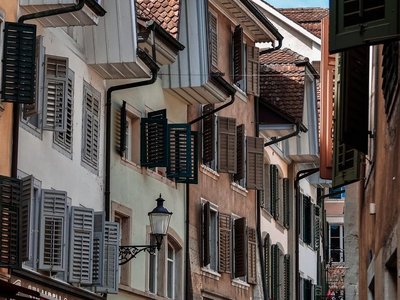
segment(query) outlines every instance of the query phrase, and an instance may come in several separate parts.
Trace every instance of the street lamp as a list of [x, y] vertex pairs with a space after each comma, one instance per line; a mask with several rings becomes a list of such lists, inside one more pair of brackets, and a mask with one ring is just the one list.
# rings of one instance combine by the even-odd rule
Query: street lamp
[[158, 199], [156, 199], [158, 205], [150, 212], [148, 214], [150, 222], [151, 231], [151, 235], [155, 238], [156, 242], [155, 244], [145, 245], [119, 246], [119, 264], [122, 265], [135, 258], [138, 253], [146, 251], [151, 254], [154, 254], [156, 250], [160, 250], [162, 243], [163, 238], [167, 233], [172, 212], [169, 212], [163, 205], [164, 200], [160, 195]]

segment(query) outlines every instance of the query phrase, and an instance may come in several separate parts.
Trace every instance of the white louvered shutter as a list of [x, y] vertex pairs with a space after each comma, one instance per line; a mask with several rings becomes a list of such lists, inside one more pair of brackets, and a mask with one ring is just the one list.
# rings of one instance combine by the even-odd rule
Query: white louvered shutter
[[104, 286], [103, 269], [104, 265], [103, 264], [103, 258], [104, 240], [103, 235], [105, 224], [105, 212], [94, 212], [94, 226], [93, 249], [93, 269], [92, 284], [95, 286]]
[[34, 179], [32, 175], [26, 177], [21, 179], [21, 186], [20, 219], [19, 218], [20, 226], [20, 257], [22, 261], [27, 261], [31, 259], [29, 250], [31, 226], [31, 207], [34, 195], [34, 190], [33, 181]]
[[92, 284], [92, 267], [93, 245], [94, 212], [92, 209], [80, 207], [72, 207], [70, 224], [69, 255], [69, 272], [68, 281], [71, 283]]

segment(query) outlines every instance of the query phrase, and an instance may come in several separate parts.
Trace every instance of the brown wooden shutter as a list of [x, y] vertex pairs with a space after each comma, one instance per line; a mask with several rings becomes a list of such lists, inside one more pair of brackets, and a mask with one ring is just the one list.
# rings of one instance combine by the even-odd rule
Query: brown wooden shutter
[[238, 181], [244, 178], [245, 174], [245, 163], [244, 152], [245, 148], [244, 145], [244, 141], [245, 137], [244, 136], [245, 130], [245, 126], [246, 125], [242, 124], [237, 126], [237, 131], [236, 129], [237, 137], [237, 170], [235, 174], [234, 175], [234, 181]]
[[218, 68], [218, 46], [217, 25], [217, 19], [213, 14], [209, 12], [208, 14], [209, 22], [209, 46], [210, 56], [211, 66], [215, 68]]
[[234, 278], [245, 276], [247, 272], [247, 268], [246, 264], [247, 262], [246, 255], [247, 257], [246, 248], [247, 250], [246, 243], [247, 240], [246, 235], [246, 218], [239, 218], [234, 221], [234, 274]]
[[256, 267], [257, 263], [256, 254], [256, 230], [253, 228], [248, 228], [248, 271], [247, 275], [248, 275], [247, 279], [248, 283], [255, 284], [257, 283], [257, 274]]
[[239, 25], [235, 28], [233, 36], [233, 60], [234, 68], [233, 66], [234, 76], [233, 80], [235, 84], [243, 78], [243, 31], [242, 27]]
[[382, 88], [385, 100], [385, 113], [390, 117], [391, 109], [392, 105], [397, 97], [399, 90], [399, 60], [399, 41], [393, 41], [385, 43], [382, 52], [383, 57], [382, 62]]
[[219, 272], [223, 272], [230, 273], [231, 271], [231, 216], [227, 214], [219, 213]]
[[236, 118], [217, 117], [218, 131], [218, 171], [222, 173], [229, 173], [233, 174], [236, 173], [237, 167], [237, 161], [236, 157], [237, 153], [236, 127]]
[[255, 47], [248, 46], [247, 51], [248, 56], [247, 59], [247, 92], [256, 96], [259, 96], [259, 78], [259, 48]]
[[[215, 115], [211, 114], [203, 119], [202, 142], [203, 149], [202, 150], [202, 157], [203, 163], [207, 163], [212, 162], [215, 158]], [[214, 104], [208, 104], [203, 106], [203, 115], [204, 115], [214, 110]]]
[[261, 138], [246, 136], [247, 163], [247, 188], [250, 189], [263, 190], [263, 164], [264, 146], [264, 142], [263, 138]]
[[207, 202], [203, 205], [202, 218], [203, 222], [203, 226], [202, 231], [203, 231], [202, 242], [203, 247], [202, 252], [202, 266], [206, 266], [211, 263], [210, 262], [210, 243], [209, 245], [210, 233], [209, 229], [210, 227], [210, 204], [211, 203]]

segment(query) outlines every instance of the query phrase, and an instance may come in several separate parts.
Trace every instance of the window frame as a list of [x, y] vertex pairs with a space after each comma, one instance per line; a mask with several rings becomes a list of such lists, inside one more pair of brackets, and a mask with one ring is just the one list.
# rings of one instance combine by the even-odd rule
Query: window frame
[[[333, 263], [341, 263], [345, 262], [344, 243], [344, 224], [340, 223], [329, 223], [328, 232], [328, 236], [329, 240], [328, 244], [329, 254], [329, 260]], [[331, 228], [333, 226], [338, 226], [339, 228], [339, 237], [334, 237], [339, 239], [339, 249], [332, 249], [331, 246], [332, 241]], [[332, 251], [334, 250], [338, 250], [339, 252], [339, 261], [333, 261], [332, 258]]]
[[125, 161], [133, 164], [140, 167], [140, 142], [141, 144], [140, 135], [140, 121], [142, 117], [141, 112], [134, 107], [127, 103], [126, 104], [126, 129], [125, 134], [126, 138], [126, 142], [124, 154], [122, 158]]

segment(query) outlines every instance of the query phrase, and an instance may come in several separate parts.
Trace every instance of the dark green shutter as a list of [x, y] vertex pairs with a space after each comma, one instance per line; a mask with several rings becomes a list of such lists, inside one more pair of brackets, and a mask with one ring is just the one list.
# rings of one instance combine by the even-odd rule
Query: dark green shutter
[[270, 271], [271, 273], [270, 254], [270, 235], [268, 234], [267, 233], [264, 239], [264, 266], [266, 291], [267, 290], [269, 294], [270, 292], [271, 285], [270, 281], [271, 277]]
[[244, 178], [245, 168], [245, 161], [244, 154], [245, 156], [244, 149], [245, 151], [244, 142], [245, 124], [240, 124], [242, 125], [238, 125], [236, 130], [237, 132], [237, 171], [234, 175], [234, 181], [238, 181]]
[[199, 149], [198, 140], [198, 132], [196, 131], [191, 131], [190, 134], [190, 149], [188, 155], [191, 162], [190, 167], [187, 172], [187, 176], [183, 176], [177, 177], [175, 178], [176, 182], [192, 184], [197, 184], [198, 182], [198, 159], [199, 161], [198, 154]]
[[[208, 163], [212, 162], [215, 158], [215, 115], [211, 114], [203, 119], [202, 134], [202, 159], [203, 163]], [[203, 115], [207, 114], [214, 110], [214, 104], [208, 104], [203, 106]]]
[[278, 299], [279, 281], [279, 249], [277, 244], [273, 244], [271, 247], [271, 295], [273, 300]]
[[270, 165], [270, 211], [273, 217], [276, 218], [278, 214], [277, 208], [278, 196], [278, 169], [276, 165]]
[[234, 242], [235, 240], [234, 247], [234, 278], [242, 277], [246, 275], [247, 271], [247, 265], [246, 267], [247, 258], [246, 260], [247, 255], [246, 246], [246, 218], [241, 218], [234, 221]]
[[169, 149], [168, 157], [169, 159], [167, 169], [167, 178], [176, 178], [189, 177], [191, 174], [192, 165], [191, 152], [191, 139], [190, 124], [168, 124], [168, 136], [169, 144], [168, 151]]
[[243, 28], [239, 25], [238, 24], [235, 28], [233, 36], [233, 60], [234, 68], [233, 66], [234, 75], [233, 80], [235, 84], [243, 78]]
[[309, 197], [307, 196], [303, 196], [303, 242], [307, 244], [311, 244], [311, 202]]
[[32, 104], [35, 100], [35, 84], [36, 68], [35, 63], [36, 41], [36, 25], [6, 22], [4, 28], [4, 44], [3, 53], [2, 76], [2, 98], [7, 102], [14, 102], [22, 104]]
[[126, 136], [127, 124], [127, 118], [126, 105], [126, 101], [123, 101], [120, 111], [120, 135], [119, 139], [120, 143], [119, 148], [119, 153], [121, 157], [123, 157], [126, 150], [126, 146], [127, 140]]
[[317, 251], [319, 251], [320, 247], [320, 222], [320, 208], [317, 206], [315, 206], [315, 211], [314, 215], [315, 219], [314, 224], [314, 249]]
[[167, 152], [168, 154], [168, 128], [166, 114], [166, 109], [157, 111], [148, 114], [148, 118], [142, 118], [141, 121], [141, 165], [151, 168], [154, 167], [167, 167], [168, 161]]
[[284, 256], [284, 300], [290, 300], [290, 260], [290, 256], [291, 255], [287, 254], [285, 255]]
[[320, 300], [324, 299], [322, 297], [323, 295], [322, 290], [322, 286], [320, 285], [315, 285], [314, 288], [314, 299], [316, 300]]
[[283, 178], [283, 205], [284, 217], [283, 215], [284, 226], [288, 229], [290, 225], [290, 207], [289, 188], [289, 179], [287, 178]]
[[304, 279], [303, 281], [304, 281], [303, 291], [304, 295], [303, 299], [312, 299], [312, 285], [311, 280]]
[[203, 205], [202, 214], [202, 234], [202, 266], [206, 266], [211, 263], [210, 262], [210, 246], [209, 242], [210, 236], [210, 204], [211, 203], [207, 202]]

